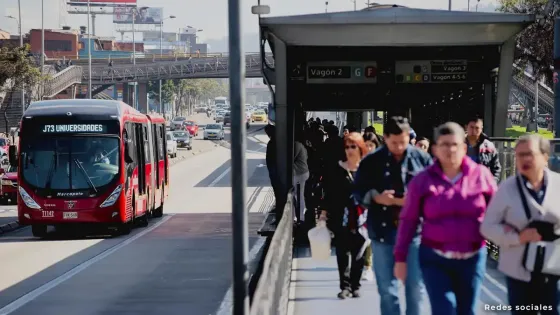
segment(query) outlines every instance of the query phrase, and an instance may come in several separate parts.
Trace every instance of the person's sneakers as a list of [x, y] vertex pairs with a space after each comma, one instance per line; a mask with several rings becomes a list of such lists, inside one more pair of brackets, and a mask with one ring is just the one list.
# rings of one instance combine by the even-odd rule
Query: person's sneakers
[[341, 299], [346, 299], [346, 298], [351, 296], [351, 292], [349, 290], [345, 289], [343, 290], [338, 294], [338, 298]]
[[374, 279], [374, 275], [373, 272], [371, 268], [365, 268], [362, 274], [362, 280], [371, 281], [375, 280]]
[[360, 298], [361, 296], [360, 292], [359, 290], [355, 290], [352, 292], [352, 296], [355, 298]]

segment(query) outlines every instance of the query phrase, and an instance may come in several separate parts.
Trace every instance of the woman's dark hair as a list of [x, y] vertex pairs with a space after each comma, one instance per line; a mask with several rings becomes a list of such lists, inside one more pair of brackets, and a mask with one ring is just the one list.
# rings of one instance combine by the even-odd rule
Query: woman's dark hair
[[364, 142], [370, 141], [374, 143], [376, 146], [377, 149], [380, 145], [380, 144], [379, 140], [376, 134], [372, 132], [365, 132], [363, 136], [363, 137]]
[[365, 143], [363, 137], [360, 133], [355, 132], [351, 132], [345, 136], [344, 139], [344, 145], [348, 144], [346, 143], [351, 143], [356, 145], [360, 151], [361, 158], [365, 157], [368, 153], [367, 146], [366, 148]]
[[390, 118], [389, 118], [384, 128], [384, 134], [387, 135], [399, 135], [403, 133], [410, 133], [411, 129], [410, 125], [407, 118], [400, 116], [394, 116]]

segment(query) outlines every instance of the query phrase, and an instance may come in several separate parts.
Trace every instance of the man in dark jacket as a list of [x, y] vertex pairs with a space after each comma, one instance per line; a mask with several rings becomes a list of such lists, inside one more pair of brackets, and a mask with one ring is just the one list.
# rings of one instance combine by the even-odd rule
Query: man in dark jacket
[[494, 177], [497, 182], [500, 180], [501, 170], [501, 166], [498, 155], [498, 152], [495, 146], [482, 131], [483, 129], [483, 120], [477, 117], [472, 117], [466, 124], [467, 135], [465, 140], [468, 146], [467, 155], [477, 163], [481, 164], [489, 168]]
[[[369, 236], [372, 240], [373, 266], [381, 302], [381, 315], [400, 315], [398, 280], [393, 275], [394, 261], [393, 251], [397, 232], [399, 214], [406, 197], [406, 186], [414, 176], [432, 163], [431, 157], [426, 153], [410, 145], [410, 135], [411, 129], [407, 119], [402, 117], [390, 117], [384, 129], [385, 145], [364, 158], [361, 163], [355, 177], [355, 195], [369, 210], [367, 224]], [[410, 253], [407, 264], [408, 272], [405, 285], [406, 299], [406, 315], [421, 315], [420, 306], [425, 297], [423, 293], [423, 284], [418, 259], [419, 235], [410, 247]]]
[[[279, 191], [280, 183], [276, 162], [277, 158], [276, 149], [276, 133], [275, 126], [269, 124], [264, 129], [269, 138], [269, 142], [267, 143], [266, 154], [266, 163], [273, 192], [274, 192], [275, 200], [277, 200], [281, 197]], [[276, 213], [276, 221], [279, 222], [283, 212], [279, 209], [273, 209]]]

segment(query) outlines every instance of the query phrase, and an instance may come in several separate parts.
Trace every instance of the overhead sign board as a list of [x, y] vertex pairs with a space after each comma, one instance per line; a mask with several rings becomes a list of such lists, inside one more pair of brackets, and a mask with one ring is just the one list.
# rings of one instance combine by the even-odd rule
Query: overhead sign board
[[377, 62], [373, 61], [357, 61], [347, 62], [335, 61], [333, 62], [313, 62], [307, 64], [306, 75], [306, 82], [309, 84], [359, 84], [363, 83], [368, 84], [373, 84], [377, 83]]
[[468, 60], [418, 60], [416, 61], [396, 61], [395, 66], [395, 77], [396, 83], [408, 84], [429, 83], [463, 83], [468, 81]]
[[128, 7], [115, 7], [113, 13], [113, 23], [118, 24], [133, 24], [133, 22], [136, 24], [161, 24], [162, 20], [163, 12], [163, 8], [141, 7], [136, 8]]

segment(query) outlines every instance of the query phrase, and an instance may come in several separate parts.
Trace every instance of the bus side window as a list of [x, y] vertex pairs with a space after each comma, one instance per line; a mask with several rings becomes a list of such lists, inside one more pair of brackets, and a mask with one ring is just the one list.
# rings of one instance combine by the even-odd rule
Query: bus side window
[[142, 124], [143, 132], [143, 141], [144, 153], [146, 161], [146, 163], [150, 163], [151, 162], [149, 148], [148, 129], [147, 125], [146, 124]]

